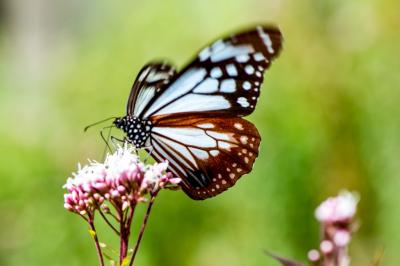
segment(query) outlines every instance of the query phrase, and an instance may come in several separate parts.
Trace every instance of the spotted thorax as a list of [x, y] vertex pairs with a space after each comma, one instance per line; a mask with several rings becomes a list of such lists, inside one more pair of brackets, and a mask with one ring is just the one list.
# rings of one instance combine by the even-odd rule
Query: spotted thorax
[[141, 119], [137, 117], [133, 116], [127, 116], [129, 115], [123, 117], [115, 119], [113, 123], [116, 127], [123, 130], [126, 134], [128, 142], [134, 145], [138, 149], [144, 147], [149, 136], [152, 128], [152, 124], [149, 120]]

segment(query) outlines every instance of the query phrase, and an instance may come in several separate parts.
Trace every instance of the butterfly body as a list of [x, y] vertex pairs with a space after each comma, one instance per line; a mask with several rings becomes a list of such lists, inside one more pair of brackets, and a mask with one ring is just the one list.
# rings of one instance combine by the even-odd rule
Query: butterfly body
[[152, 124], [149, 120], [142, 119], [138, 117], [132, 116], [125, 116], [120, 118], [116, 118], [114, 121], [114, 125], [125, 132], [128, 142], [134, 145], [138, 149], [143, 148], [145, 145], [149, 137], [151, 132]]
[[234, 185], [241, 176], [250, 172], [257, 156], [261, 138], [255, 126], [243, 118], [253, 112], [257, 103], [264, 74], [281, 49], [283, 38], [278, 28], [271, 26], [259, 26], [217, 41], [202, 50], [192, 62], [178, 73], [173, 66], [163, 62], [154, 62], [144, 66], [137, 76], [130, 93], [127, 106], [127, 115], [114, 121], [114, 125], [126, 132], [126, 139], [136, 147], [146, 149], [157, 162], [168, 160], [170, 172], [182, 179], [181, 186], [188, 196], [198, 200], [216, 196]]

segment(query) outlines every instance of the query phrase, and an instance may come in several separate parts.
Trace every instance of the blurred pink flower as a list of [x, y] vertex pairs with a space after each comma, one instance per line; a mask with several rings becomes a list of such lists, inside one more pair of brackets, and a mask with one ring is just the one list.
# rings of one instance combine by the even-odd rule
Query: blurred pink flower
[[349, 231], [349, 230], [342, 229], [338, 229], [335, 233], [333, 237], [333, 240], [336, 245], [340, 247], [344, 247], [348, 245], [351, 239], [351, 234]]
[[320, 204], [318, 208], [316, 209], [315, 214], [317, 220], [323, 223], [327, 223], [346, 222], [352, 220], [356, 212], [357, 205], [359, 200], [357, 195], [353, 193], [346, 191], [342, 191], [337, 197], [333, 197], [329, 198]]
[[320, 258], [321, 257], [319, 251], [315, 249], [313, 249], [309, 251], [307, 255], [308, 259], [312, 262], [317, 262]]
[[[355, 229], [353, 225], [357, 209], [359, 198], [357, 194], [346, 191], [342, 191], [338, 196], [329, 198], [320, 204], [315, 211], [315, 215], [321, 226], [321, 240], [318, 249], [313, 249], [308, 252], [307, 256], [311, 265], [320, 266], [349, 266], [350, 262], [350, 257], [348, 253], [348, 247], [350, 243], [352, 234]], [[285, 266], [303, 266], [304, 264], [278, 256], [274, 254], [267, 252], [267, 254], [274, 258]]]

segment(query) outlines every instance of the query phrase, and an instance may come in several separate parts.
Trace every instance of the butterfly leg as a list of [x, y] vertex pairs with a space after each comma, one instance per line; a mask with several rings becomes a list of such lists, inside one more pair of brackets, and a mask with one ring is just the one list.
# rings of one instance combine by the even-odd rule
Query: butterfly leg
[[146, 146], [148, 147], [143, 147], [143, 149], [147, 151], [147, 154], [145, 158], [144, 159], [145, 164], [151, 155], [154, 149], [153, 146]]
[[127, 138], [121, 139], [118, 138], [114, 136], [111, 136], [111, 142], [113, 143], [114, 149], [118, 149], [117, 148], [120, 143], [124, 144], [126, 143], [130, 143], [128, 139]]
[[107, 139], [106, 137], [105, 137], [103, 132], [105, 132], [103, 131], [109, 127], [107, 127], [100, 130], [101, 139], [102, 138], [106, 145], [105, 151], [104, 150], [103, 158], [105, 155], [105, 153], [107, 149], [108, 148], [111, 152], [112, 150], [108, 142], [109, 138], [110, 138], [111, 128], [110, 129], [108, 133]]

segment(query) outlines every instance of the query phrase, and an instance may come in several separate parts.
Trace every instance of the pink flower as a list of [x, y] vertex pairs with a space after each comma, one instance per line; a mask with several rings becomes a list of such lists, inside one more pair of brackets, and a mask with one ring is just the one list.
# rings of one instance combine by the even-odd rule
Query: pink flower
[[349, 191], [345, 191], [340, 193], [337, 197], [333, 197], [329, 198], [320, 204], [315, 213], [316, 218], [321, 222], [325, 223], [346, 222], [352, 220], [356, 212], [357, 205], [359, 200], [356, 194], [348, 192]]
[[319, 252], [320, 251], [313, 249], [309, 251], [307, 255], [308, 259], [312, 262], [317, 262], [320, 258], [321, 257]]
[[336, 245], [340, 247], [344, 247], [348, 245], [351, 239], [351, 235], [349, 231], [350, 230], [338, 229], [335, 233], [333, 237], [333, 240]]
[[81, 215], [90, 214], [101, 207], [107, 201], [118, 208], [124, 209], [137, 203], [143, 201], [145, 196], [152, 193], [155, 193], [169, 185], [176, 185], [180, 182], [180, 178], [173, 178], [172, 174], [167, 172], [168, 162], [156, 163], [153, 165], [145, 165], [134, 152], [133, 148], [126, 146], [119, 147], [115, 153], [107, 156], [103, 164], [93, 161], [89, 161], [89, 164], [82, 167], [78, 164], [78, 171], [72, 174], [73, 177], [68, 178], [66, 183], [63, 187], [68, 191], [64, 196], [64, 206], [67, 210], [81, 214]]

